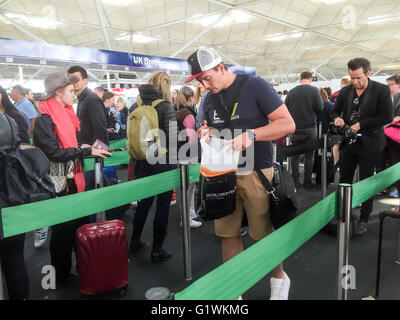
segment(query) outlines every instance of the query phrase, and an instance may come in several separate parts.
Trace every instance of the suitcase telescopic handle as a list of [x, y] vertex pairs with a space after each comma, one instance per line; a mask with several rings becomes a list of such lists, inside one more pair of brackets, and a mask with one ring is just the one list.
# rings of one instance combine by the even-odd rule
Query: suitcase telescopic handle
[[[104, 164], [103, 158], [99, 157], [95, 157], [94, 172], [94, 177], [95, 189], [103, 188], [104, 186], [103, 172]], [[101, 222], [106, 221], [106, 216], [105, 211], [103, 211], [96, 214], [96, 220], [97, 222]]]

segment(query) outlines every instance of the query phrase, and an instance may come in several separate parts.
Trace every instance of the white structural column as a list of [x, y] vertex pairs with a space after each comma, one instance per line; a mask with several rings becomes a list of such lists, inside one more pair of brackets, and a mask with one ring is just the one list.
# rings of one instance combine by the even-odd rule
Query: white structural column
[[101, 6], [98, 0], [93, 0], [94, 2], [95, 7], [97, 15], [99, 22], [103, 35], [104, 40], [106, 47], [107, 50], [111, 50], [111, 46], [110, 43], [105, 26], [105, 25], [102, 13]]
[[21, 66], [18, 67], [19, 75], [18, 73], [19, 80], [19, 84], [22, 85], [24, 84], [24, 82], [23, 67]]
[[231, 9], [229, 9], [225, 11], [225, 12], [218, 20], [211, 24], [205, 29], [188, 42], [181, 48], [172, 55], [171, 54], [171, 58], [174, 58], [183, 51], [194, 43], [205, 34], [207, 33], [224, 18], [230, 13]]

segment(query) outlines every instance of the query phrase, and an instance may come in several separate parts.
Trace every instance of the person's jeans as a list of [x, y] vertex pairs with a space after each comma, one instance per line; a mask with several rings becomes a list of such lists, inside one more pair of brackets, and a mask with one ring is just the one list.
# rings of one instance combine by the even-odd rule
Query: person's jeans
[[[291, 145], [297, 146], [305, 143], [308, 141], [317, 139], [317, 128], [309, 128], [307, 129], [300, 129], [290, 136]], [[304, 185], [311, 185], [312, 181], [312, 175], [314, 160], [314, 150], [305, 154], [304, 173]], [[299, 169], [300, 155], [292, 156], [292, 176], [295, 183], [299, 183], [300, 175]]]

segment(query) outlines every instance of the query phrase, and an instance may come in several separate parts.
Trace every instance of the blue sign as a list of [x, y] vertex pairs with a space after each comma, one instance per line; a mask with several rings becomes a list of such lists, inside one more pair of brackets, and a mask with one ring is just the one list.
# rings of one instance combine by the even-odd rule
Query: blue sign
[[[113, 70], [138, 71], [150, 72], [158, 70], [167, 71], [176, 74], [190, 74], [189, 68], [186, 60], [137, 54], [96, 49], [35, 42], [22, 40], [0, 39], [0, 63], [21, 64], [36, 64], [54, 66], [67, 67], [73, 64], [77, 64], [94, 69], [102, 69], [106, 70], [112, 68]], [[229, 70], [235, 73], [245, 73], [255, 75], [257, 70], [253, 67], [229, 66]]]

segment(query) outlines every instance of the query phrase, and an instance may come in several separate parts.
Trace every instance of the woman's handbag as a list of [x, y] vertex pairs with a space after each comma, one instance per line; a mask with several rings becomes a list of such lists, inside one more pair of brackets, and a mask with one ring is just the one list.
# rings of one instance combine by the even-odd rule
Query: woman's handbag
[[272, 185], [264, 175], [260, 169], [255, 169], [263, 185], [270, 195], [270, 211], [271, 221], [275, 229], [276, 230], [297, 217], [297, 194], [293, 180], [286, 168], [275, 162], [274, 167], [274, 176]]

